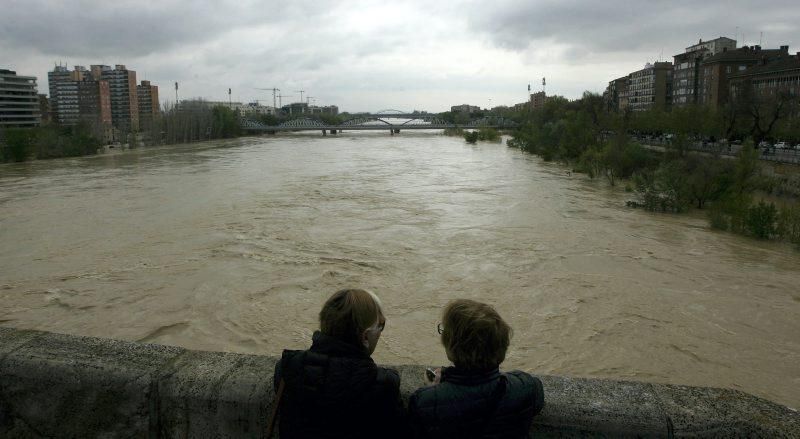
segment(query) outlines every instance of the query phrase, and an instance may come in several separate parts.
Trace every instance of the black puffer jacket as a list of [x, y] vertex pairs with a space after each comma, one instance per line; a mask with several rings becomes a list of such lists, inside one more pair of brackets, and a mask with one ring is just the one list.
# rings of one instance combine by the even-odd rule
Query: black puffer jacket
[[378, 367], [370, 357], [360, 348], [320, 333], [316, 332], [310, 349], [305, 351], [285, 351], [275, 370], [274, 383], [276, 390], [280, 380], [284, 378], [285, 386], [280, 408], [279, 429], [281, 439], [302, 438], [354, 438], [401, 437], [407, 432], [403, 428], [403, 410], [399, 392], [399, 375], [395, 370]]
[[541, 380], [521, 371], [514, 371], [501, 374], [498, 369], [482, 372], [466, 372], [453, 367], [443, 369], [440, 384], [418, 389], [411, 397], [409, 403], [409, 421], [418, 438], [528, 438], [533, 417], [540, 412], [544, 405], [544, 394]]

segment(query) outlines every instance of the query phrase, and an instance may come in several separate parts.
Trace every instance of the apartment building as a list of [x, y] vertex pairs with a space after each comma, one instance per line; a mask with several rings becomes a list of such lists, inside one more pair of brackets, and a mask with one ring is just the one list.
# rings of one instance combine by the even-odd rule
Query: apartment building
[[469, 114], [474, 112], [478, 112], [480, 111], [480, 107], [478, 106], [474, 106], [466, 104], [462, 104], [462, 105], [451, 106], [451, 112], [456, 113], [464, 113]]
[[158, 86], [151, 85], [150, 81], [144, 80], [136, 87], [138, 104], [139, 123], [142, 128], [149, 127], [155, 117], [160, 111], [158, 91]]
[[713, 108], [718, 108], [729, 101], [729, 77], [742, 72], [761, 63], [767, 63], [783, 57], [788, 57], [788, 46], [782, 46], [778, 49], [764, 50], [757, 45], [751, 47], [747, 46], [737, 49], [729, 50], [723, 47], [723, 51], [702, 61], [701, 68], [698, 102]]
[[797, 100], [800, 95], [800, 51], [793, 55], [788, 55], [788, 45], [786, 49], [786, 53], [771, 59], [765, 57], [760, 60], [758, 64], [745, 70], [733, 73], [729, 77], [729, 90], [732, 100], [750, 93], [755, 100], [763, 102], [773, 102], [790, 97]]
[[627, 106], [627, 98], [623, 99], [621, 98], [627, 94], [628, 76], [624, 76], [610, 81], [606, 89], [603, 94], [604, 101], [606, 106], [606, 109], [610, 111], [617, 111], [624, 110]]
[[0, 128], [11, 127], [34, 127], [40, 125], [40, 115], [39, 100], [37, 91], [36, 76], [20, 76], [14, 71], [0, 68]]
[[127, 69], [125, 65], [117, 64], [113, 69], [105, 65], [91, 65], [92, 76], [96, 79], [100, 79], [108, 81], [110, 93], [112, 120], [114, 127], [124, 132], [135, 132], [139, 130], [139, 111], [136, 72]]
[[50, 102], [52, 113], [52, 120], [62, 125], [67, 126], [76, 125], [80, 120], [78, 83], [88, 76], [87, 70], [82, 66], [74, 66], [74, 69], [70, 71], [66, 66], [55, 66], [54, 70], [48, 73], [48, 81], [50, 93]]
[[110, 96], [110, 89], [108, 81], [102, 80], [95, 80], [91, 77], [87, 76], [84, 80], [78, 82], [78, 93], [79, 121], [88, 125], [96, 137], [107, 142], [113, 140], [111, 103]]
[[681, 106], [700, 103], [699, 93], [702, 76], [701, 63], [706, 59], [724, 51], [732, 50], [736, 48], [737, 41], [726, 37], [720, 37], [709, 41], [699, 40], [698, 44], [687, 47], [683, 53], [674, 55], [672, 79], [672, 106]]
[[625, 90], [620, 99], [625, 101], [624, 106], [632, 111], [644, 111], [652, 109], [666, 110], [670, 107], [672, 95], [672, 64], [668, 62], [657, 62], [653, 64], [647, 63], [643, 69], [629, 74]]

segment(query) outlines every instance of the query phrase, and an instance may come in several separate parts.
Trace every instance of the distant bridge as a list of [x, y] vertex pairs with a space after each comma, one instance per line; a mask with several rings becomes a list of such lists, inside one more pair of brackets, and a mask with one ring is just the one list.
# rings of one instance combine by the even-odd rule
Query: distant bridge
[[395, 110], [385, 110], [375, 114], [356, 114], [350, 119], [346, 120], [339, 124], [332, 125], [312, 116], [289, 120], [278, 125], [267, 125], [257, 121], [246, 119], [240, 119], [241, 128], [246, 131], [263, 132], [272, 133], [290, 131], [302, 131], [321, 130], [324, 135], [328, 132], [335, 133], [347, 130], [389, 131], [394, 134], [404, 130], [427, 130], [452, 128], [473, 129], [488, 127], [495, 128], [517, 128], [517, 124], [511, 120], [500, 117], [486, 117], [474, 120], [464, 124], [457, 124], [441, 120], [437, 114], [421, 113], [406, 113]]

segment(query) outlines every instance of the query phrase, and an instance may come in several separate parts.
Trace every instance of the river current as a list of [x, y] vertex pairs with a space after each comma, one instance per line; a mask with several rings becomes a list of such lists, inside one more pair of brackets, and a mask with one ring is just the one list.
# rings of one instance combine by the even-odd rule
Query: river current
[[183, 346], [187, 348], [276, 355], [284, 348], [307, 348], [323, 301], [337, 289], [354, 286], [373, 290], [383, 299], [388, 321], [374, 357], [379, 363], [447, 364], [435, 329], [443, 306], [453, 298], [471, 298], [493, 304], [515, 330], [505, 367], [545, 374], [616, 378], [740, 389], [797, 408], [800, 403], [800, 253], [787, 245], [763, 242], [710, 230], [703, 215], [661, 215], [624, 207], [625, 192], [497, 143], [466, 144], [461, 138], [406, 132], [393, 136], [383, 133], [285, 135], [121, 151], [91, 157], [0, 165], [0, 325]]

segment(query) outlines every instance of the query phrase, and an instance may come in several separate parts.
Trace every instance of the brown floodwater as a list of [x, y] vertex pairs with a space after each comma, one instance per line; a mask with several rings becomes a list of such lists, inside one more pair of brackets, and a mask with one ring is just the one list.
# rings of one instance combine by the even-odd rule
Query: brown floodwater
[[760, 241], [710, 230], [703, 215], [663, 215], [625, 208], [626, 193], [497, 143], [467, 145], [459, 138], [405, 132], [391, 137], [387, 133], [286, 135], [122, 151], [91, 157], [0, 165], [0, 325], [184, 346], [188, 348], [277, 355], [285, 348], [307, 348], [322, 302], [339, 287], [364, 287], [375, 291], [383, 300], [389, 319], [374, 358], [381, 363], [447, 364], [435, 330], [443, 305], [453, 298], [472, 298], [493, 304], [516, 331], [504, 368], [520, 368], [534, 373], [616, 378], [739, 389], [800, 408], [800, 253], [787, 245]]

